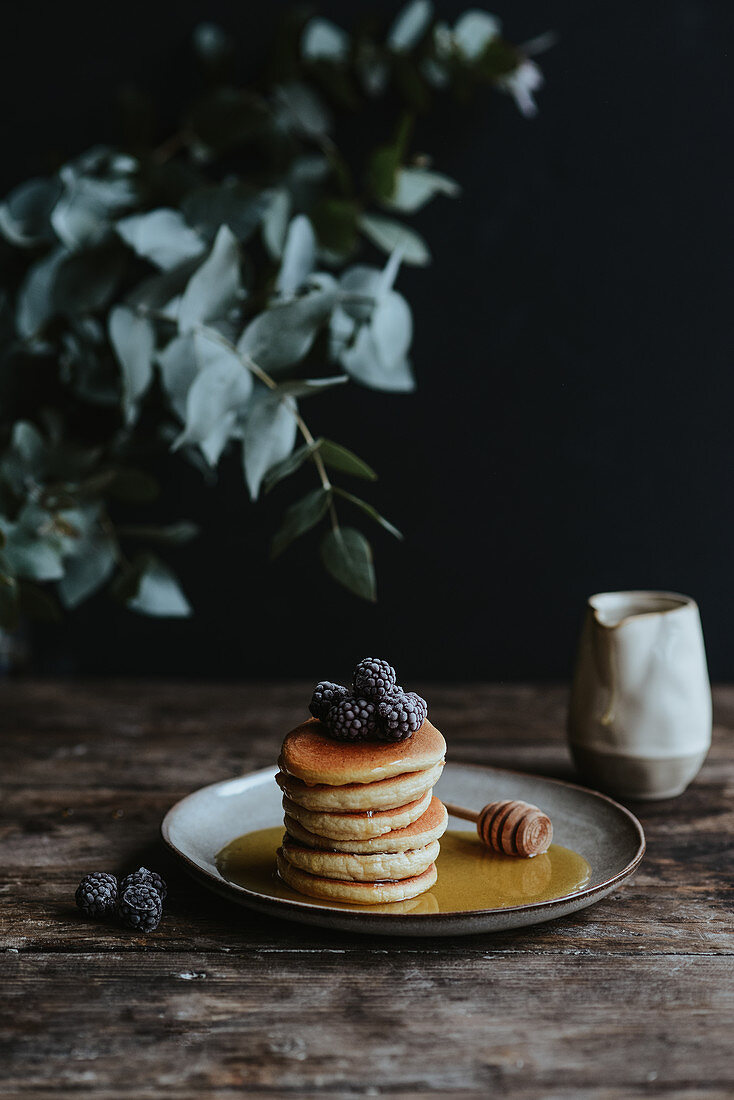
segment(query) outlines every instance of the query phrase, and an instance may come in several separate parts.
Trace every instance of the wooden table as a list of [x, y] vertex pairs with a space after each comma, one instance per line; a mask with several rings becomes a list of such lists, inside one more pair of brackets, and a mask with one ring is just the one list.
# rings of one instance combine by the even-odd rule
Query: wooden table
[[[302, 717], [308, 685], [233, 686], [136, 682], [23, 682], [3, 683], [0, 965], [2, 1032], [0, 1095], [18, 1097], [229, 1097], [242, 1093], [255, 1096], [530, 1097], [729, 1096], [734, 1095], [734, 941], [731, 910], [734, 785], [734, 688], [716, 691], [717, 726], [712, 752], [694, 787], [678, 800], [634, 806], [647, 832], [648, 852], [635, 881], [599, 904], [560, 921], [513, 933], [442, 940], [391, 940], [332, 933], [262, 917], [221, 900], [189, 880], [163, 848], [157, 830], [167, 807], [191, 788], [274, 762], [282, 734]], [[452, 760], [486, 762], [565, 778], [572, 775], [563, 737], [566, 692], [554, 687], [476, 686], [425, 688], [434, 722], [445, 731]], [[142, 863], [165, 874], [171, 894], [160, 930], [147, 936], [83, 919], [74, 906], [74, 890], [82, 874], [94, 868], [124, 872]]]

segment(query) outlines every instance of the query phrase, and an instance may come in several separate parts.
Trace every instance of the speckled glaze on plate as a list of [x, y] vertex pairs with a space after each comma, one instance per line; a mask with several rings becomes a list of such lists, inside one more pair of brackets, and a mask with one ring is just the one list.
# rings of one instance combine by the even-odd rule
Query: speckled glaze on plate
[[[554, 823], [554, 841], [581, 854], [591, 866], [590, 880], [583, 888], [567, 896], [507, 908], [408, 915], [369, 912], [366, 908], [345, 909], [313, 904], [305, 897], [299, 901], [274, 898], [233, 884], [223, 877], [216, 865], [216, 854], [235, 837], [250, 831], [275, 826], [282, 822], [281, 793], [274, 779], [276, 769], [270, 768], [201, 788], [175, 804], [164, 817], [161, 829], [164, 841], [182, 861], [186, 870], [205, 886], [235, 902], [278, 917], [334, 929], [396, 936], [437, 936], [499, 931], [536, 924], [568, 915], [603, 898], [633, 874], [644, 856], [645, 842], [642, 826], [633, 814], [608, 797], [574, 785], [537, 776], [474, 765], [447, 764], [435, 793], [447, 801], [478, 809], [488, 802], [501, 798], [520, 799], [543, 807]], [[451, 818], [450, 827], [472, 829], [467, 823]]]

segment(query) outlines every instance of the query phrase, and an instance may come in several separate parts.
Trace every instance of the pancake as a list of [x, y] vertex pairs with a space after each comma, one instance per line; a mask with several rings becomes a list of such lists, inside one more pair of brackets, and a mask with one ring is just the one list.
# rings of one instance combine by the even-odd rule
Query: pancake
[[349, 742], [338, 741], [328, 736], [324, 726], [318, 720], [312, 719], [303, 723], [286, 735], [278, 763], [282, 771], [310, 785], [322, 784], [336, 786], [358, 783], [370, 783], [401, 774], [425, 770], [439, 763], [445, 756], [446, 746], [442, 734], [426, 719], [418, 731], [402, 742], [385, 742], [381, 741]]
[[425, 892], [411, 899], [407, 899], [401, 902], [396, 902], [372, 906], [369, 913], [388, 913], [392, 915], [405, 915], [430, 914], [439, 912], [439, 904], [433, 892]]
[[438, 858], [440, 844], [436, 840], [424, 847], [395, 853], [359, 854], [321, 851], [301, 845], [286, 834], [281, 849], [284, 857], [291, 866], [317, 876], [354, 882], [380, 882], [388, 880], [396, 881], [422, 874]]
[[365, 839], [376, 837], [407, 826], [421, 817], [429, 807], [432, 795], [430, 789], [422, 797], [402, 806], [375, 812], [364, 811], [333, 813], [310, 811], [287, 798], [283, 797], [283, 807], [287, 815], [295, 820], [311, 833], [338, 840]]
[[309, 786], [299, 779], [280, 773], [276, 774], [276, 781], [290, 800], [310, 810], [333, 812], [386, 809], [401, 806], [420, 797], [437, 783], [443, 768], [443, 761], [427, 769], [403, 774], [369, 783], [351, 783], [340, 786], [319, 785]]
[[414, 897], [430, 889], [438, 879], [435, 864], [431, 864], [422, 874], [398, 881], [387, 881], [374, 883], [360, 882], [348, 882], [310, 874], [292, 866], [284, 857], [281, 848], [277, 854], [277, 865], [280, 876], [287, 884], [300, 893], [320, 899], [364, 905], [380, 905], [392, 902], [400, 902]]
[[298, 821], [286, 814], [284, 824], [287, 830], [294, 839], [312, 848], [349, 853], [400, 852], [423, 847], [440, 838], [446, 830], [448, 822], [448, 813], [438, 798], [434, 796], [425, 812], [411, 824], [402, 828], [396, 829], [373, 838], [341, 840], [320, 836], [308, 830]]

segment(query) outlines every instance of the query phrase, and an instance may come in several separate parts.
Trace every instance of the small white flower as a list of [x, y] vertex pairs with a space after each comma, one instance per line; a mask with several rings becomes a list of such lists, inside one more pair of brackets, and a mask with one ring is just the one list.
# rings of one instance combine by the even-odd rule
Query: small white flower
[[543, 86], [544, 80], [541, 70], [535, 63], [529, 60], [523, 60], [515, 70], [496, 82], [499, 88], [513, 97], [521, 113], [526, 117], [534, 117], [537, 113], [537, 107], [533, 94]]

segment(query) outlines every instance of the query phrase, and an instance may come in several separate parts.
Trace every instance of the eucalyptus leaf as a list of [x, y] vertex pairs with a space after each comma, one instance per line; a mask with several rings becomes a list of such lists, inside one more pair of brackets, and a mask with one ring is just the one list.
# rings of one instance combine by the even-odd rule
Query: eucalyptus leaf
[[241, 289], [238, 243], [228, 226], [222, 226], [218, 232], [210, 254], [190, 279], [183, 294], [179, 310], [179, 329], [183, 334], [198, 324], [210, 322], [223, 317], [237, 303]]
[[375, 198], [384, 203], [391, 199], [395, 191], [398, 171], [402, 157], [402, 150], [394, 146], [384, 146], [375, 150], [370, 159], [367, 172], [369, 187]]
[[64, 192], [54, 206], [51, 216], [51, 222], [58, 238], [69, 249], [87, 248], [100, 243], [111, 230], [112, 222], [123, 212], [136, 202], [136, 189], [134, 183], [127, 177], [105, 180], [81, 176], [72, 171], [62, 171], [61, 175], [66, 185]]
[[113, 356], [109, 355], [104, 330], [96, 318], [82, 315], [81, 317], [68, 316], [65, 329], [60, 334], [61, 345], [58, 355], [61, 380], [73, 391], [74, 395], [86, 401], [101, 405], [114, 406], [119, 405], [122, 390], [120, 369]]
[[[141, 307], [152, 311], [168, 313], [177, 322], [181, 296], [188, 282], [200, 264], [199, 258], [190, 260], [167, 272], [157, 273], [143, 280], [126, 295], [125, 303], [136, 308]], [[176, 302], [175, 309], [171, 310], [172, 302]]]
[[376, 582], [371, 547], [366, 538], [356, 529], [349, 527], [338, 527], [327, 532], [321, 544], [321, 556], [323, 564], [329, 574], [342, 585], [359, 597], [374, 602], [376, 598]]
[[353, 344], [340, 352], [340, 361], [345, 370], [357, 381], [370, 388], [387, 392], [412, 392], [415, 388], [415, 381], [407, 358], [386, 365], [381, 358], [381, 353], [371, 325], [364, 325], [359, 330]]
[[274, 287], [278, 293], [285, 296], [291, 295], [304, 285], [308, 277], [314, 269], [316, 257], [316, 238], [309, 219], [304, 215], [298, 215], [290, 223], [286, 236], [280, 270]]
[[321, 441], [315, 441], [312, 443], [308, 443], [294, 450], [285, 458], [270, 468], [263, 481], [262, 486], [265, 493], [269, 492], [275, 485], [300, 469], [319, 447]]
[[289, 192], [284, 188], [277, 188], [271, 194], [268, 206], [263, 216], [262, 225], [263, 241], [272, 258], [278, 259], [282, 256], [288, 225], [291, 207], [291, 198]]
[[189, 333], [183, 336], [177, 336], [158, 353], [157, 360], [160, 369], [164, 389], [174, 411], [182, 422], [186, 419], [186, 404], [188, 392], [198, 372], [198, 367], [194, 349], [194, 335]]
[[406, 301], [397, 291], [389, 291], [379, 301], [372, 315], [370, 327], [380, 361], [387, 370], [391, 370], [406, 358], [412, 339], [412, 314]]
[[21, 286], [18, 296], [16, 312], [16, 328], [19, 336], [29, 339], [37, 336], [57, 312], [54, 292], [54, 288], [59, 269], [68, 255], [67, 250], [59, 246], [30, 268]]
[[399, 529], [386, 519], [369, 503], [339, 487], [335, 487], [335, 492], [359, 508], [367, 515], [396, 538], [402, 540], [403, 536]]
[[349, 381], [348, 375], [337, 375], [331, 377], [319, 379], [306, 379], [283, 382], [277, 388], [277, 393], [296, 397], [301, 397], [317, 395], [336, 385], [341, 385]]
[[331, 495], [325, 488], [319, 487], [311, 492], [288, 508], [285, 513], [282, 525], [273, 538], [271, 553], [273, 558], [277, 557], [291, 543], [316, 525], [327, 512]]
[[13, 428], [11, 436], [11, 449], [20, 461], [25, 471], [37, 477], [41, 477], [45, 473], [49, 451], [46, 441], [36, 427], [28, 421], [17, 421]]
[[182, 198], [181, 208], [188, 224], [208, 240], [213, 240], [220, 227], [225, 225], [240, 242], [246, 242], [262, 221], [272, 202], [272, 192], [256, 190], [251, 186], [236, 179], [229, 179], [217, 184], [195, 189]]
[[235, 44], [231, 36], [216, 24], [209, 22], [202, 22], [195, 27], [192, 37], [194, 48], [201, 58], [209, 65], [217, 66], [228, 61], [235, 51]]
[[37, 178], [30, 180], [14, 189], [0, 206], [0, 232], [10, 244], [23, 248], [30, 248], [54, 240], [50, 219], [51, 212], [61, 193], [62, 187], [58, 179]]
[[329, 347], [331, 357], [341, 362], [341, 356], [354, 342], [358, 328], [357, 324], [339, 304], [332, 312], [329, 324]]
[[107, 305], [117, 289], [125, 269], [126, 261], [123, 247], [110, 243], [77, 251], [65, 256], [56, 271], [52, 291], [55, 310], [70, 317], [80, 314], [93, 313]]
[[426, 0], [411, 0], [398, 15], [388, 33], [387, 44], [390, 49], [398, 53], [408, 52], [416, 46], [427, 31], [433, 16], [433, 4]]
[[350, 450], [328, 439], [320, 439], [318, 451], [325, 464], [331, 468], [370, 481], [376, 480], [378, 475], [370, 466]]
[[387, 252], [400, 249], [404, 263], [416, 266], [423, 266], [430, 262], [431, 256], [425, 240], [414, 230], [393, 219], [379, 215], [362, 214], [359, 219], [359, 226], [366, 237], [377, 246]]
[[147, 557], [140, 576], [136, 592], [128, 601], [128, 607], [132, 610], [155, 617], [181, 618], [191, 616], [192, 609], [172, 571], [162, 562], [151, 555]]
[[485, 11], [473, 9], [461, 14], [454, 27], [452, 36], [454, 44], [459, 51], [468, 61], [473, 62], [480, 58], [490, 43], [501, 36], [502, 25], [499, 19]]
[[153, 356], [155, 348], [155, 333], [152, 324], [148, 318], [137, 314], [126, 306], [116, 306], [110, 313], [108, 324], [109, 338], [121, 369], [123, 388], [123, 407], [127, 424], [135, 422], [137, 411], [137, 402], [147, 389], [152, 379], [153, 369]]
[[201, 358], [202, 364], [187, 393], [185, 427], [172, 446], [174, 450], [185, 444], [198, 444], [211, 466], [216, 465], [238, 417], [243, 413], [252, 392], [252, 376], [235, 352], [197, 332], [194, 337], [194, 355]]
[[358, 205], [353, 199], [326, 197], [319, 200], [311, 210], [311, 219], [321, 248], [339, 258], [348, 256], [355, 248], [357, 240]]
[[123, 153], [103, 144], [98, 144], [88, 149], [62, 167], [60, 174], [64, 182], [69, 182], [79, 177], [88, 175], [98, 177], [102, 179], [130, 176], [136, 173], [138, 166], [138, 161], [127, 153]]
[[331, 127], [331, 115], [324, 103], [314, 91], [303, 83], [295, 81], [279, 86], [276, 90], [275, 100], [280, 112], [280, 118], [283, 126], [309, 138], [319, 138], [327, 135]]
[[113, 543], [109, 538], [97, 537], [85, 542], [80, 552], [66, 559], [64, 576], [58, 582], [58, 592], [63, 606], [68, 609], [75, 608], [105, 584], [110, 578], [116, 566], [116, 557]]
[[[414, 389], [414, 380], [406, 357], [412, 338], [412, 317], [407, 302], [394, 290], [384, 290], [385, 274], [389, 283], [391, 276], [389, 260], [385, 273], [381, 273], [375, 269], [351, 269], [342, 279], [342, 289], [362, 286], [365, 293], [375, 293], [374, 304], [367, 318], [358, 328], [352, 320], [350, 332], [346, 301], [342, 313], [335, 311], [332, 320], [332, 339], [335, 353], [348, 374], [369, 387], [390, 392], [408, 392]], [[365, 316], [361, 308], [350, 312]]]
[[34, 529], [21, 522], [5, 524], [6, 545], [4, 553], [14, 573], [20, 577], [40, 581], [60, 579], [64, 574], [61, 543], [58, 539], [44, 535], [41, 529]]
[[399, 168], [405, 157], [412, 128], [412, 119], [410, 115], [404, 114], [399, 122], [395, 136], [392, 142], [376, 149], [369, 159], [367, 173], [369, 186], [375, 197], [382, 202], [389, 200], [395, 191]]
[[380, 293], [382, 285], [381, 277], [382, 273], [379, 268], [366, 265], [354, 265], [347, 269], [342, 275], [339, 282], [340, 294], [340, 307], [349, 317], [362, 322], [368, 321], [371, 317]]
[[200, 256], [205, 251], [205, 243], [194, 230], [187, 225], [182, 214], [177, 210], [162, 208], [143, 214], [130, 216], [119, 221], [116, 226], [118, 234], [137, 254], [165, 271], [175, 268], [184, 262]]
[[267, 372], [276, 374], [299, 361], [307, 354], [321, 328], [327, 319], [336, 301], [336, 292], [332, 290], [312, 292], [292, 302], [273, 305], [250, 322], [237, 345], [239, 351], [246, 354], [260, 367]]
[[296, 405], [292, 398], [280, 398], [259, 383], [255, 388], [243, 425], [243, 458], [245, 478], [252, 500], [257, 499], [263, 480], [270, 469], [289, 456], [294, 446], [297, 428], [295, 417]]
[[347, 60], [350, 47], [350, 39], [345, 31], [329, 20], [317, 16], [308, 21], [304, 28], [301, 39], [301, 51], [304, 58], [309, 61], [323, 60], [341, 64]]
[[460, 186], [448, 177], [439, 173], [417, 168], [403, 168], [398, 171], [395, 190], [384, 204], [403, 213], [415, 213], [437, 195], [442, 194], [455, 198], [460, 192]]

